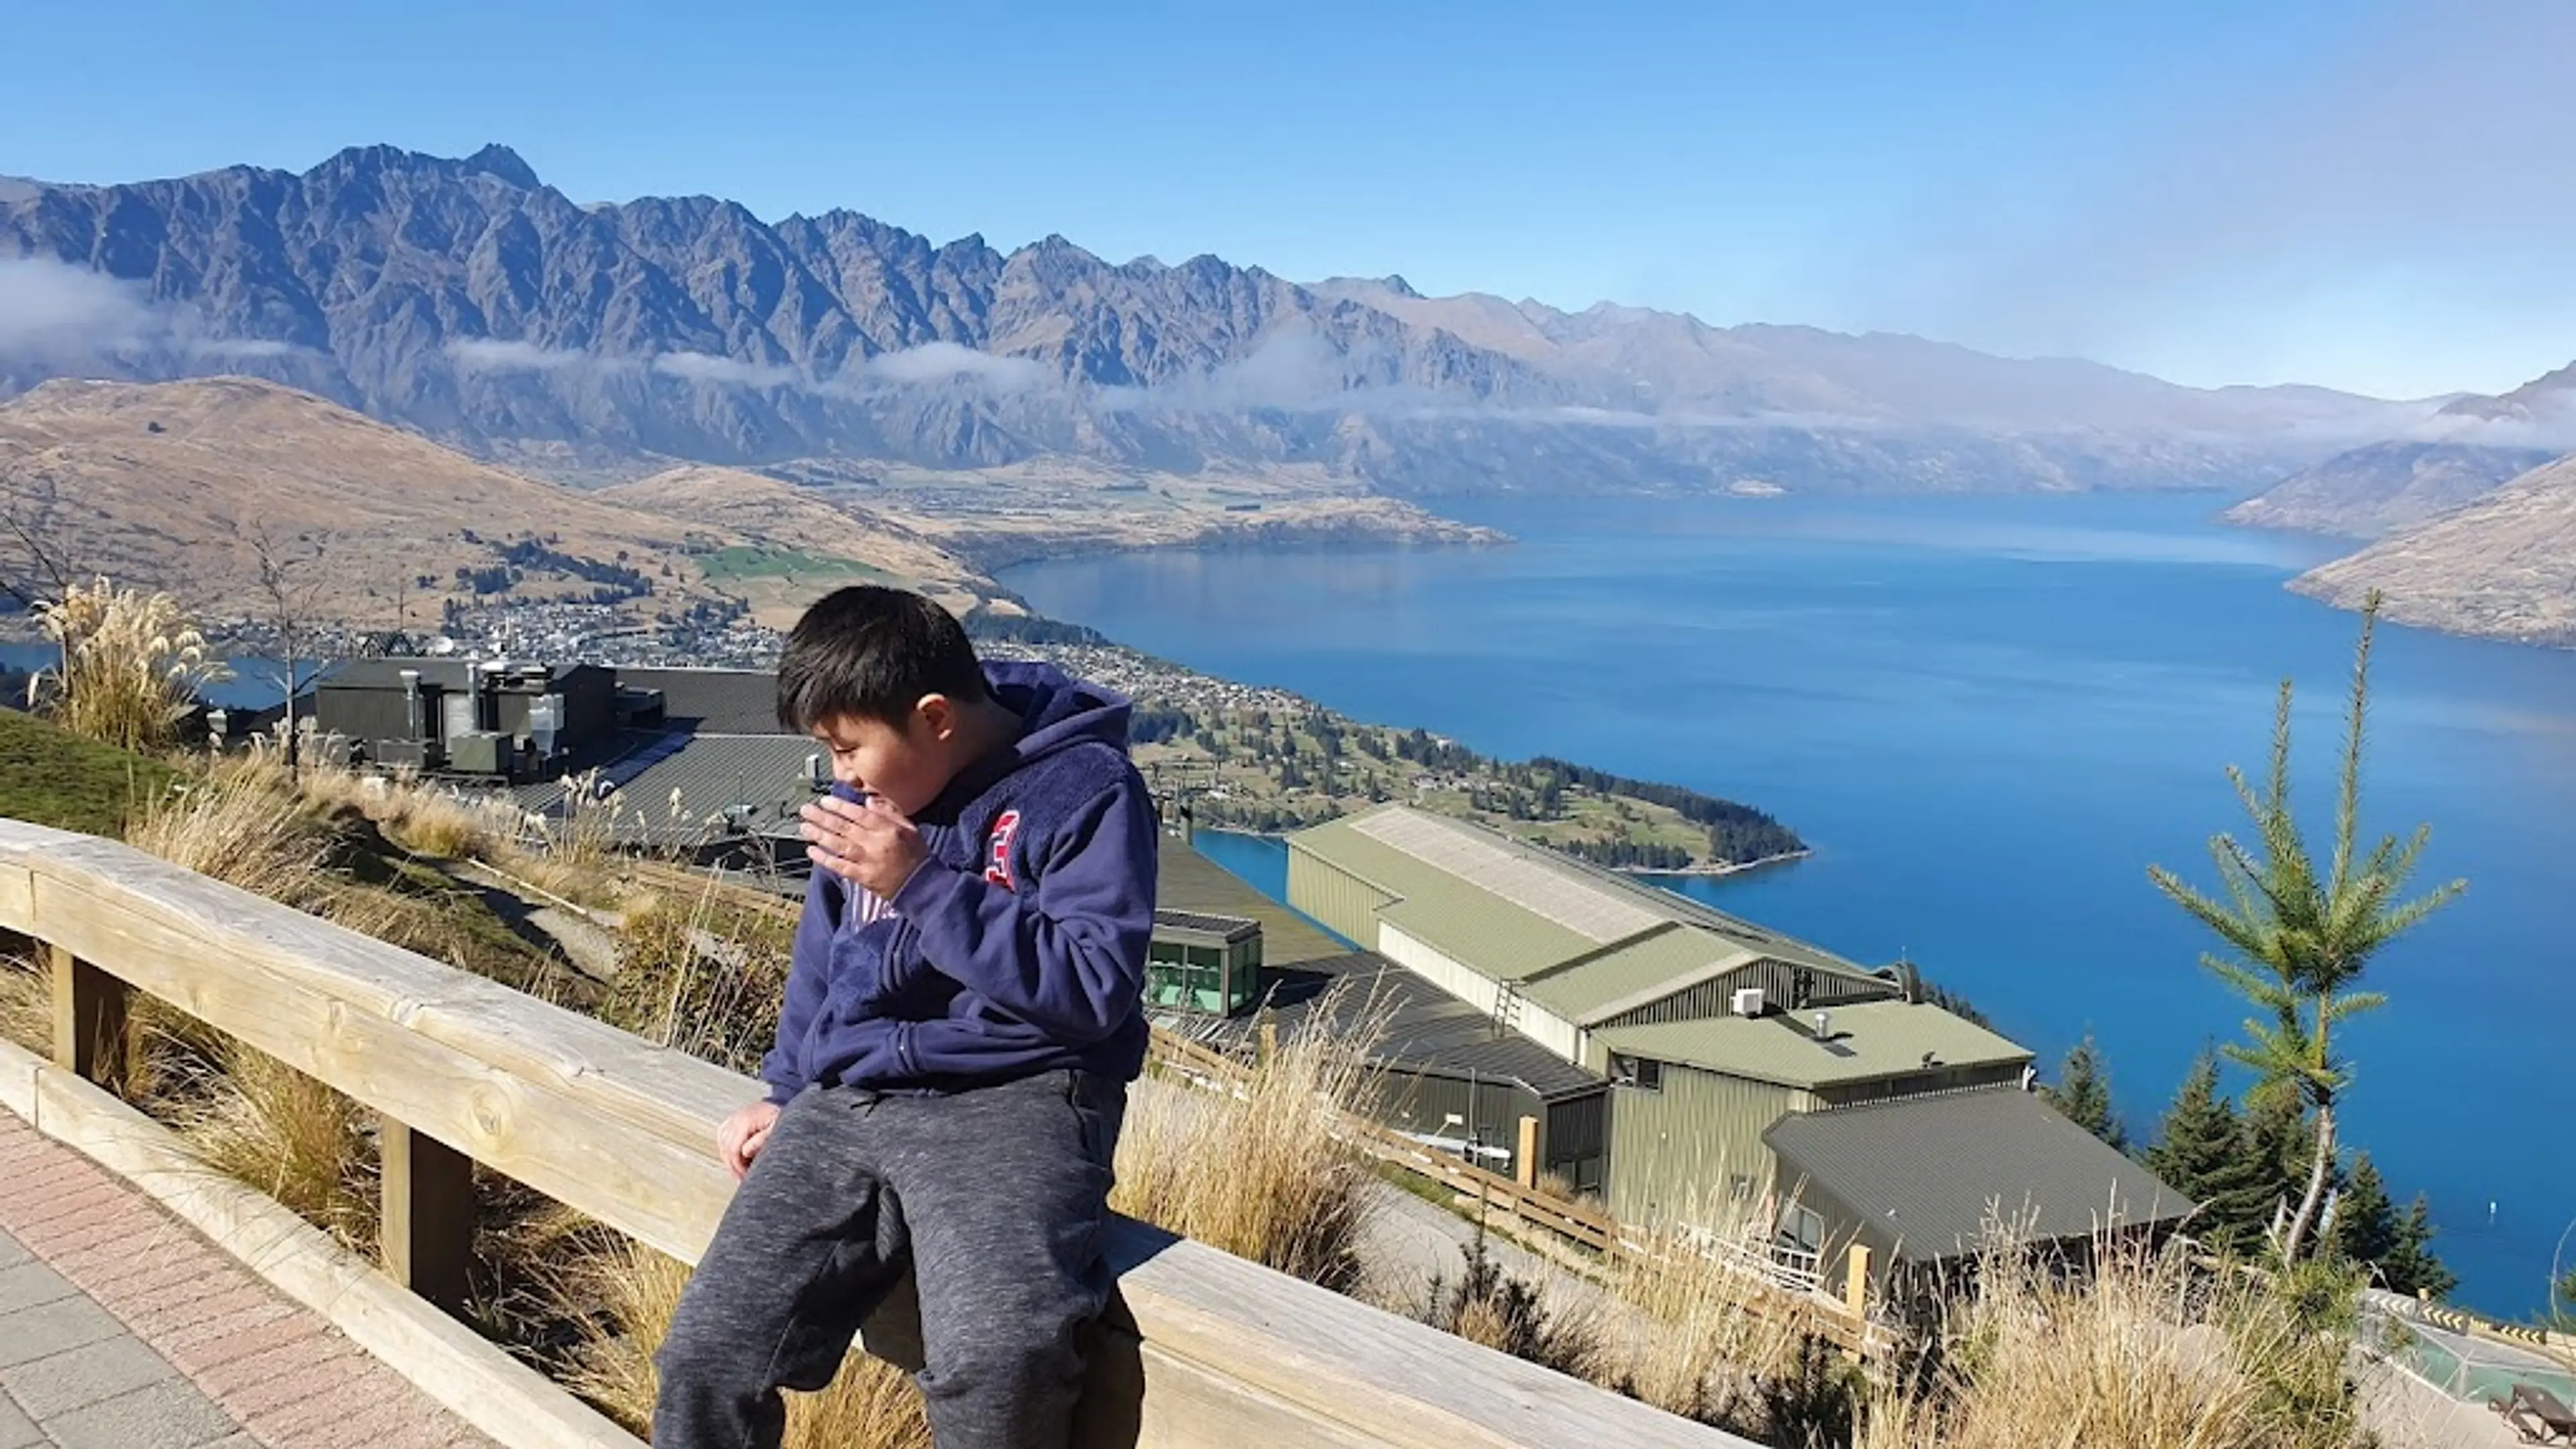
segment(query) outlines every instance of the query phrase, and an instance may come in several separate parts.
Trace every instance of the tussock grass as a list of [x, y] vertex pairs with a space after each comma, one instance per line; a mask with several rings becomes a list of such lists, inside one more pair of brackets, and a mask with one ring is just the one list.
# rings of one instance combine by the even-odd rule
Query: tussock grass
[[360, 814], [375, 824], [392, 843], [413, 854], [442, 859], [499, 861], [513, 855], [521, 823], [517, 806], [499, 795], [471, 798], [399, 776], [365, 775], [326, 764], [308, 766], [298, 784], [306, 797]]
[[37, 959], [13, 953], [0, 953], [0, 1037], [41, 1055], [50, 1054], [52, 1047], [53, 1019], [50, 986]]
[[1680, 1415], [1778, 1444], [1841, 1443], [1836, 1431], [1847, 1427], [1858, 1382], [1811, 1329], [1813, 1309], [1805, 1300], [1732, 1263], [1718, 1246], [1725, 1241], [1749, 1241], [1748, 1224], [1769, 1219], [1757, 1211], [1715, 1232], [1679, 1221], [1629, 1232], [1639, 1251], [1612, 1260], [1603, 1283], [1606, 1299], [1594, 1382]]
[[[1344, 1136], [1344, 1121], [1375, 1085], [1367, 1049], [1377, 1033], [1309, 1029], [1286, 1034], [1240, 1089], [1204, 1090], [1170, 1077], [1148, 1077], [1131, 1087], [1111, 1204], [1118, 1211], [1340, 1292], [1355, 1290], [1363, 1276], [1360, 1243], [1374, 1173]], [[1319, 1008], [1310, 1020], [1331, 1021], [1337, 1013]]]
[[71, 584], [61, 600], [40, 602], [34, 611], [39, 628], [63, 652], [60, 661], [33, 676], [29, 702], [75, 733], [125, 749], [148, 752], [170, 748], [200, 686], [227, 677], [187, 613], [169, 593], [120, 589], [103, 575], [86, 584]]
[[227, 1038], [219, 1038], [205, 1058], [209, 1069], [191, 1075], [195, 1089], [180, 1096], [168, 1113], [174, 1127], [208, 1165], [263, 1192], [363, 1256], [374, 1252], [379, 1217], [380, 1171], [373, 1112], [271, 1056]]
[[326, 914], [346, 886], [343, 875], [332, 867], [333, 841], [321, 811], [299, 793], [283, 769], [256, 755], [219, 762], [204, 776], [178, 782], [148, 804], [127, 831], [127, 843], [173, 864], [313, 914]]
[[2045, 1259], [1995, 1251], [1978, 1264], [1974, 1289], [1952, 1303], [1922, 1375], [1881, 1388], [1865, 1413], [1857, 1449], [2023, 1449], [2036, 1445], [2080, 1445], [2087, 1449], [2348, 1449], [2363, 1441], [2345, 1374], [2356, 1284], [2335, 1272], [2308, 1267], [2280, 1280], [2200, 1270], [2182, 1253], [2105, 1242], [2090, 1273], [2065, 1273]]
[[628, 902], [619, 936], [619, 968], [599, 1009], [603, 1020], [650, 1040], [746, 1073], [754, 1072], [773, 1039], [789, 964], [792, 929], [773, 917], [728, 900], [713, 880], [693, 897], [646, 893]]

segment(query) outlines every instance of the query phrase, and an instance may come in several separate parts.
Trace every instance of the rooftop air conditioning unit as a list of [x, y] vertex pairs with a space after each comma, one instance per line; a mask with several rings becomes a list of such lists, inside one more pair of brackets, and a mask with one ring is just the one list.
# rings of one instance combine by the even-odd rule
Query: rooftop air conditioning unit
[[460, 772], [499, 776], [508, 772], [512, 754], [506, 742], [512, 738], [494, 731], [470, 730], [453, 735], [446, 743], [449, 767]]
[[1738, 988], [1731, 995], [1731, 1011], [1740, 1017], [1757, 1018], [1762, 1015], [1765, 1005], [1765, 992], [1760, 986]]

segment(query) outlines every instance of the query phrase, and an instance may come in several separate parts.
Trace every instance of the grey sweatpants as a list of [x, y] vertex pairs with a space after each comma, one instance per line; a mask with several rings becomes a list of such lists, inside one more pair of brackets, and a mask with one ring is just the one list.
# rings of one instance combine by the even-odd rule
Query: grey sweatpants
[[656, 1360], [661, 1379], [652, 1435], [657, 1449], [775, 1449], [784, 1430], [780, 1387], [817, 1390], [832, 1379], [864, 1318], [911, 1265], [919, 1286], [925, 1366], [917, 1377], [939, 1449], [1052, 1449], [1065, 1443], [1083, 1366], [1074, 1336], [1103, 1307], [1111, 1283], [1098, 1251], [1125, 1087], [1085, 1073], [1058, 1071], [944, 1096], [888, 1096], [851, 1088], [809, 1088], [786, 1105], [733, 1200], [685, 1293]]

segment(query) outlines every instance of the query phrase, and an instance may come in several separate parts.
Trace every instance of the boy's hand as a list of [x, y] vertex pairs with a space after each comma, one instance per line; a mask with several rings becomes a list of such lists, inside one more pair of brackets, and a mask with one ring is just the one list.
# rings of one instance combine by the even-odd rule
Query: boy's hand
[[808, 855], [815, 864], [890, 901], [928, 855], [916, 826], [883, 797], [872, 795], [862, 804], [827, 795], [807, 804], [801, 811], [800, 833], [808, 843]]
[[752, 1162], [761, 1150], [779, 1115], [780, 1107], [765, 1100], [745, 1106], [732, 1114], [721, 1124], [717, 1135], [720, 1156], [738, 1183], [746, 1176]]

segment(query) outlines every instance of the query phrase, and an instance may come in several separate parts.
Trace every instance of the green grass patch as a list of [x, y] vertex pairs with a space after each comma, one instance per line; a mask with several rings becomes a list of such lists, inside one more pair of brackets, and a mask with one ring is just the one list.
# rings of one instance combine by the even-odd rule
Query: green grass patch
[[0, 708], [0, 814], [44, 826], [120, 838], [128, 820], [167, 788], [179, 773], [164, 762], [82, 738], [34, 716]]
[[896, 582], [894, 574], [858, 561], [797, 550], [738, 545], [721, 548], [703, 556], [702, 563], [710, 583], [736, 582], [762, 578], [837, 579], [858, 582]]

